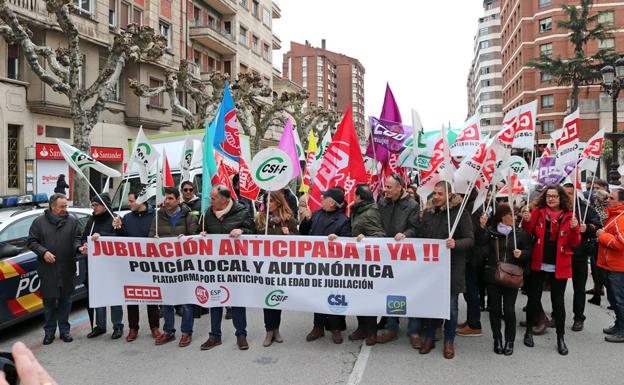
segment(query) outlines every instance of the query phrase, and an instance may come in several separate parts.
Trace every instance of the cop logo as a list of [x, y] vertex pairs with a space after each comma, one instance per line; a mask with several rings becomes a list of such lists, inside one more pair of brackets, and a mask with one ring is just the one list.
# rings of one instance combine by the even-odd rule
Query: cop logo
[[269, 292], [265, 298], [265, 305], [269, 307], [277, 307], [288, 299], [288, 295], [287, 294], [286, 296], [284, 291], [280, 289], [279, 289]]
[[407, 311], [407, 304], [406, 297], [404, 296], [389, 295], [387, 297], [386, 304], [387, 314], [392, 315], [406, 315]]
[[348, 306], [347, 297], [343, 294], [333, 293], [328, 296], [327, 301], [329, 310], [333, 313], [338, 314], [342, 314], [347, 310]]

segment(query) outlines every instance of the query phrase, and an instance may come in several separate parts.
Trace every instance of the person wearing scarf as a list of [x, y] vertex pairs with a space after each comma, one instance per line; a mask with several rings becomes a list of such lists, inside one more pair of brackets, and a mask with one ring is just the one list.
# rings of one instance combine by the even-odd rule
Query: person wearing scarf
[[[516, 324], [515, 305], [518, 293], [518, 289], [506, 287], [497, 283], [492, 273], [496, 271], [497, 262], [511, 263], [519, 266], [524, 267], [531, 256], [532, 243], [527, 233], [515, 224], [511, 208], [507, 203], [501, 203], [498, 207], [490, 225], [486, 227], [488, 220], [487, 213], [481, 216], [479, 226], [476, 232], [478, 245], [487, 247], [485, 258], [487, 268], [485, 277], [486, 283], [490, 323], [494, 340], [494, 346], [493, 351], [497, 354], [504, 354], [508, 356], [513, 354], [516, 331]], [[503, 348], [503, 335], [501, 331], [501, 320], [505, 321], [505, 343]]]
[[586, 225], [580, 225], [572, 210], [572, 202], [560, 185], [550, 185], [534, 200], [532, 212], [524, 211], [522, 215], [522, 226], [528, 234], [534, 237], [534, 241], [530, 266], [530, 273], [525, 284], [528, 296], [527, 313], [527, 327], [524, 339], [524, 344], [529, 347], [534, 347], [532, 327], [536, 325], [544, 282], [549, 281], [551, 288], [551, 299], [557, 334], [557, 346], [559, 354], [568, 355], [568, 349], [564, 340], [565, 328], [565, 308], [564, 299], [567, 280], [572, 277], [572, 248], [580, 246], [581, 240], [581, 232]]

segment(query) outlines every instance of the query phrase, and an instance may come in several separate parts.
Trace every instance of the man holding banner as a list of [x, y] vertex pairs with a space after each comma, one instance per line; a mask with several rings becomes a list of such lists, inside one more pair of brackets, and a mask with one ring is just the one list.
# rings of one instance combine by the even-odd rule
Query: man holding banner
[[[210, 206], [203, 215], [200, 225], [201, 235], [212, 234], [228, 234], [234, 238], [238, 237], [243, 234], [251, 234], [255, 233], [255, 225], [249, 211], [241, 204], [232, 199], [230, 189], [222, 183], [214, 186], [210, 192]], [[201, 350], [208, 350], [222, 344], [221, 324], [223, 316], [223, 307], [213, 307], [210, 312], [211, 320], [211, 330], [209, 334], [209, 339], [201, 345]], [[246, 329], [246, 309], [243, 307], [232, 307], [232, 318], [234, 326], [236, 330], [235, 334], [237, 338], [237, 345], [240, 350], [247, 350], [249, 346], [246, 338], [247, 334]]]
[[[442, 181], [436, 184], [432, 196], [433, 207], [424, 210], [418, 233], [419, 238], [447, 239], [446, 244], [447, 248], [451, 250], [451, 273], [450, 284], [451, 288], [450, 311], [450, 318], [444, 322], [444, 358], [451, 359], [455, 356], [454, 341], [458, 319], [458, 294], [465, 290], [465, 268], [466, 254], [474, 245], [474, 235], [471, 218], [467, 211], [460, 211], [461, 198], [450, 191], [448, 182]], [[425, 321], [426, 335], [420, 350], [420, 354], [428, 354], [434, 347], [434, 339], [437, 320], [429, 319]], [[453, 235], [449, 236], [449, 224], [457, 221], [457, 226]], [[450, 215], [450, 223], [447, 209]]]
[[[197, 219], [185, 205], [180, 205], [180, 193], [178, 189], [174, 187], [165, 187], [164, 192], [165, 198], [163, 204], [163, 208], [157, 211], [149, 232], [149, 237], [176, 237], [197, 234]], [[164, 322], [163, 329], [164, 332], [155, 341], [155, 345], [162, 345], [175, 340], [175, 323], [174, 306], [168, 305], [162, 306]], [[182, 336], [179, 342], [179, 347], [186, 347], [192, 342], [193, 324], [194, 322], [192, 306], [184, 304], [181, 326]]]

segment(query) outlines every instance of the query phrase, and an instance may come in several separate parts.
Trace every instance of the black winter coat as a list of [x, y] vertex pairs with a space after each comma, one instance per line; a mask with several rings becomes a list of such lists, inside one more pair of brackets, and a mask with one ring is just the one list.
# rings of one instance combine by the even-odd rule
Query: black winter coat
[[121, 229], [116, 230], [116, 234], [119, 236], [138, 237], [148, 237], [151, 225], [154, 219], [156, 211], [151, 205], [147, 204], [147, 207], [145, 211], [132, 211], [126, 214], [123, 218]]
[[386, 237], [393, 237], [398, 233], [403, 233], [408, 237], [416, 237], [416, 234], [419, 222], [419, 205], [410, 195], [404, 194], [401, 198], [396, 201], [385, 198], [379, 201], [378, 206], [382, 219], [384, 228], [386, 233]]
[[[40, 280], [40, 293], [44, 299], [57, 298], [62, 297], [66, 298], [72, 295], [75, 289], [76, 261], [76, 255], [81, 244], [79, 226], [77, 218], [70, 214], [63, 220], [57, 224], [51, 214], [51, 210], [47, 209], [44, 214], [34, 220], [30, 228], [27, 244], [29, 249], [37, 255], [37, 270]], [[43, 256], [47, 250], [56, 256], [56, 260], [53, 264], [45, 262]]]
[[[491, 226], [483, 229], [479, 226], [477, 232], [477, 245], [486, 247], [487, 252], [485, 258], [485, 264], [493, 269], [487, 269], [485, 278], [488, 283], [495, 283], [493, 275], [489, 276], [488, 271], [493, 272], [499, 259], [503, 262], [511, 263], [526, 268], [531, 258], [533, 243], [532, 239], [525, 230], [518, 226], [516, 228], [516, 246], [514, 243], [514, 237], [513, 232], [506, 235], [499, 232]], [[515, 246], [522, 252], [520, 258], [514, 258], [513, 253]]]
[[310, 219], [303, 219], [299, 227], [300, 234], [305, 235], [327, 236], [331, 234], [335, 234], [342, 237], [351, 237], [351, 228], [350, 221], [343, 212], [338, 210], [330, 212], [319, 209], [313, 213]]
[[587, 210], [587, 216], [585, 220], [587, 227], [586, 232], [581, 234], [581, 245], [575, 248], [572, 248], [573, 252], [573, 256], [572, 257], [574, 261], [583, 261], [587, 262], [588, 258], [589, 257], [597, 255], [597, 240], [596, 233], [597, 229], [602, 228], [602, 225], [599, 217], [595, 209], [589, 205], [588, 210], [586, 202], [580, 201], [576, 206], [576, 215], [579, 220], [579, 224], [585, 213], [586, 208]]
[[254, 234], [256, 229], [253, 219], [245, 206], [233, 200], [233, 205], [229, 212], [223, 216], [220, 221], [214, 214], [211, 207], [208, 208], [205, 213], [205, 218], [202, 225], [202, 218], [199, 222], [198, 231], [205, 231], [209, 234], [229, 234], [234, 229], [240, 229], [245, 234]]
[[101, 236], [115, 236], [116, 234], [115, 230], [112, 225], [113, 219], [107, 211], [99, 215], [92, 215], [87, 222], [83, 231], [81, 240], [83, 244], [87, 243], [88, 237], [93, 234], [97, 233]]
[[[471, 218], [465, 209], [460, 216], [459, 209], [461, 200], [455, 202], [451, 201], [450, 218], [451, 227], [458, 215], [460, 219], [452, 239], [455, 239], [455, 247], [451, 252], [451, 294], [457, 294], [465, 291], [465, 271], [467, 254], [471, 251], [474, 245], [474, 235]], [[441, 239], [448, 239], [449, 234], [446, 207], [440, 209], [429, 208], [424, 211], [418, 230], [418, 237], [424, 238]]]

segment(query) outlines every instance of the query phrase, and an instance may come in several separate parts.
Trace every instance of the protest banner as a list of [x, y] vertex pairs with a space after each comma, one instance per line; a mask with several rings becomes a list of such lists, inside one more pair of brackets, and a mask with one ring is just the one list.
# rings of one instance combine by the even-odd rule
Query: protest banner
[[101, 237], [96, 241], [89, 240], [88, 264], [90, 281], [89, 300], [92, 307], [145, 303], [169, 305], [180, 304], [194, 304], [205, 307], [236, 306], [354, 315], [383, 316], [404, 316], [430, 318], [448, 318], [450, 306], [450, 253], [443, 240], [407, 238], [400, 242], [387, 238], [367, 238], [359, 243], [352, 238], [339, 238], [333, 242], [323, 237], [305, 236], [278, 236], [250, 235], [232, 238], [226, 235], [210, 235], [175, 238], [145, 238]]

